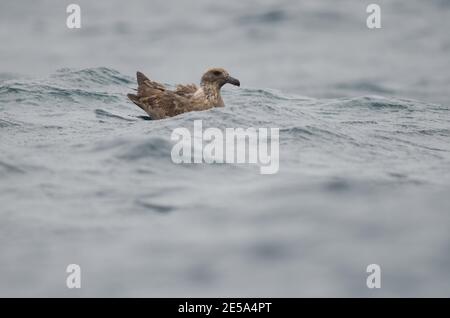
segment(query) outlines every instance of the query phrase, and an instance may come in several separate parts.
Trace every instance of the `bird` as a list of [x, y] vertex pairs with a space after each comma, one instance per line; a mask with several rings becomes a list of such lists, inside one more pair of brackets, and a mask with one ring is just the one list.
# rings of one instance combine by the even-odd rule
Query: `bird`
[[224, 103], [220, 93], [221, 87], [228, 83], [240, 87], [240, 81], [232, 76], [223, 68], [210, 68], [205, 72], [201, 78], [200, 86], [193, 84], [181, 85], [177, 85], [175, 90], [170, 90], [160, 83], [151, 80], [141, 72], [136, 73], [138, 87], [137, 94], [127, 94], [128, 98], [148, 114], [152, 120], [157, 120], [175, 116], [186, 112], [207, 110], [216, 107], [225, 107]]

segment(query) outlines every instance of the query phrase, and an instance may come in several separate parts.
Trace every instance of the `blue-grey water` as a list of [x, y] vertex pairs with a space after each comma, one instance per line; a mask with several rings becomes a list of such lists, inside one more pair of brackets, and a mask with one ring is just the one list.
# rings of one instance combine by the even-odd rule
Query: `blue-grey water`
[[[365, 1], [192, 1], [78, 1], [82, 10], [82, 29], [69, 31], [65, 25], [67, 2], [49, 1], [1, 1], [0, 12], [0, 296], [172, 296], [295, 296], [450, 296], [450, 36], [450, 2], [445, 0], [423, 1], [378, 1], [382, 9], [382, 30], [366, 29]], [[195, 119], [203, 119], [203, 127], [280, 127], [280, 171], [274, 175], [261, 175], [257, 167], [249, 165], [175, 165], [170, 158], [172, 129], [180, 127], [192, 128]], [[243, 83], [240, 88], [224, 87], [225, 108], [194, 112], [159, 121], [151, 121], [125, 97], [136, 86], [134, 74], [137, 69], [170, 86], [177, 83], [197, 82], [206, 67], [223, 66]], [[65, 267], [73, 262], [82, 268], [82, 289], [67, 289]], [[366, 266], [379, 263], [382, 271], [381, 289], [366, 288]]]

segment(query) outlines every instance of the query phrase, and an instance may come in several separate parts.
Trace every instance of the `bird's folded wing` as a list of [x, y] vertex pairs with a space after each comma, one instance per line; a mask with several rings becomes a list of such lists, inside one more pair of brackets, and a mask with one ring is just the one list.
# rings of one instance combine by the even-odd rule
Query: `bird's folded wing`
[[194, 84], [190, 84], [186, 85], [177, 85], [176, 89], [174, 92], [175, 94], [189, 98], [193, 96], [198, 89], [198, 87]]
[[166, 90], [155, 93], [155, 91], [151, 94], [138, 95], [138, 96], [130, 94], [128, 95], [131, 100], [145, 111], [154, 119], [161, 119], [167, 117], [171, 117], [191, 110], [192, 106], [189, 100], [182, 96], [178, 95], [171, 91]]

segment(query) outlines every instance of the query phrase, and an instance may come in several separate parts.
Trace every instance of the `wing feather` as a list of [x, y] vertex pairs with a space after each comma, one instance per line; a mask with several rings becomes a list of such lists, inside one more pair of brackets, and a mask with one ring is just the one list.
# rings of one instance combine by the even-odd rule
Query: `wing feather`
[[190, 98], [191, 97], [193, 96], [198, 89], [198, 87], [194, 84], [189, 84], [187, 85], [177, 85], [176, 89], [174, 92], [178, 95]]

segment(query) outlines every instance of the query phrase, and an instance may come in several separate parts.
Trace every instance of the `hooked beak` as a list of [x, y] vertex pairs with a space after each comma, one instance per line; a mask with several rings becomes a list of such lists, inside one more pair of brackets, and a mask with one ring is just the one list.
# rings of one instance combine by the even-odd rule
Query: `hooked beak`
[[230, 76], [228, 76], [227, 79], [227, 83], [234, 85], [239, 87], [240, 85], [240, 81], [237, 79]]

